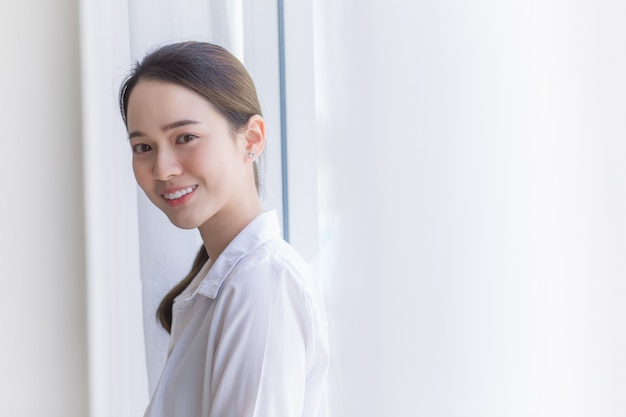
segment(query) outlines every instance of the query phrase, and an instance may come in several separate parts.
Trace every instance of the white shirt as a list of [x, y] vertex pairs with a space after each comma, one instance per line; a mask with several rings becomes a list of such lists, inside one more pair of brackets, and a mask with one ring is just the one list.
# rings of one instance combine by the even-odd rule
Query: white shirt
[[174, 302], [172, 331], [167, 362], [144, 417], [326, 417], [326, 378], [329, 364], [327, 326], [321, 291], [309, 267], [289, 244], [281, 238], [276, 213], [270, 210], [258, 216], [232, 241], [214, 263], [207, 263], [184, 292]]

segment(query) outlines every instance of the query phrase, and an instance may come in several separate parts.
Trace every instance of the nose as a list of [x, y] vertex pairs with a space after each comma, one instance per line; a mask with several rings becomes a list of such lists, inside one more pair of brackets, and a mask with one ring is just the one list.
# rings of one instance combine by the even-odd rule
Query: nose
[[183, 170], [179, 160], [176, 156], [175, 153], [169, 150], [160, 150], [157, 154], [153, 170], [153, 175], [156, 180], [165, 181], [173, 177], [181, 174]]

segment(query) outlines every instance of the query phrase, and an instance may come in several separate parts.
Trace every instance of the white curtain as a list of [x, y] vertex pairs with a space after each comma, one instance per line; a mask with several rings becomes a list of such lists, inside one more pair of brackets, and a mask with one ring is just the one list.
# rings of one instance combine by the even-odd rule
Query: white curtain
[[126, 417], [141, 415], [147, 401], [148, 392], [142, 335], [136, 188], [133, 181], [125, 129], [120, 119], [116, 97], [122, 77], [127, 70], [130, 54], [128, 31], [128, 9], [125, 1], [118, 0], [109, 2], [80, 1], [81, 40], [84, 171], [87, 263], [90, 416], [95, 417], [121, 416]]
[[242, 60], [255, 80], [269, 129], [269, 140], [265, 171], [264, 201], [267, 208], [281, 208], [280, 127], [276, 10], [275, 2], [242, 0], [168, 1], [115, 0], [108, 2], [82, 0], [81, 5], [81, 33], [85, 191], [86, 195], [90, 381], [90, 405], [92, 417], [129, 416], [141, 415], [160, 374], [166, 356], [167, 334], [157, 325], [156, 308], [163, 295], [186, 274], [201, 243], [197, 232], [177, 230], [151, 204], [134, 183], [125, 131], [117, 106], [117, 94], [121, 83], [135, 61], [141, 59], [149, 50], [162, 44], [185, 40], [209, 41], [222, 45]]

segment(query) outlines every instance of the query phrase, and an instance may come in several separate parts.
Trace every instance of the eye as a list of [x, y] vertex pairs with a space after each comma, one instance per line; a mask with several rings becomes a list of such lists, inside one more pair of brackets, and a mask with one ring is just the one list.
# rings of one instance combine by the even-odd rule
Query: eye
[[132, 152], [135, 154], [142, 154], [148, 152], [153, 149], [149, 146], [150, 145], [140, 143], [133, 146], [132, 147]]
[[176, 143], [178, 144], [182, 144], [190, 142], [198, 138], [196, 135], [190, 134], [184, 134], [178, 137], [177, 136]]

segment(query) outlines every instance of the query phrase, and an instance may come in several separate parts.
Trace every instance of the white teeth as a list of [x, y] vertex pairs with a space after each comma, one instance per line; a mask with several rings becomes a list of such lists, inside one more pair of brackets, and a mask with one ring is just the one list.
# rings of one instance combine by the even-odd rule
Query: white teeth
[[194, 186], [179, 190], [173, 193], [171, 193], [163, 194], [163, 197], [168, 200], [172, 200], [180, 198], [185, 195], [193, 191], [197, 186], [194, 185]]

